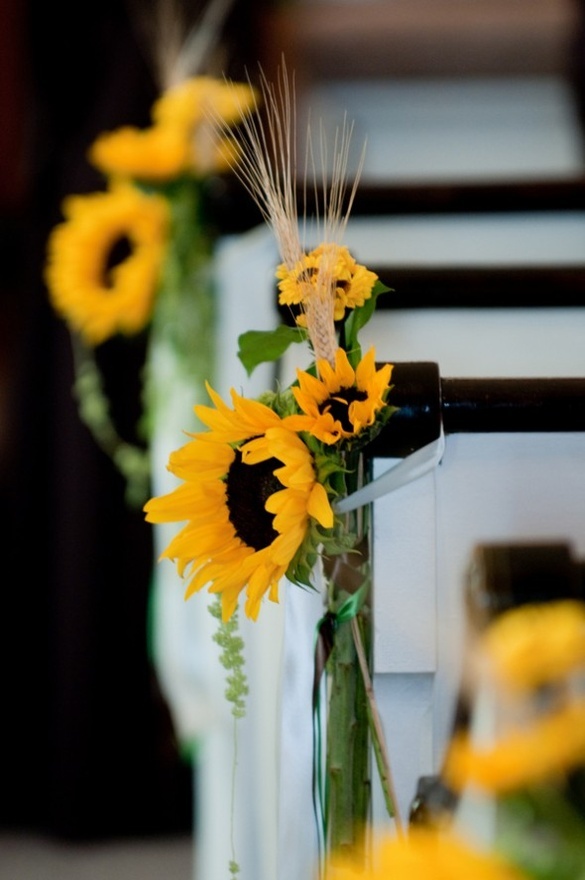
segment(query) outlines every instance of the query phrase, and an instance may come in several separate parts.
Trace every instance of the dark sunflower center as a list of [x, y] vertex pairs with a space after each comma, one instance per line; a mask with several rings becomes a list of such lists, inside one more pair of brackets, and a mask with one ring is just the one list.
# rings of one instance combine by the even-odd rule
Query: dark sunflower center
[[363, 401], [367, 399], [367, 393], [354, 387], [349, 388], [342, 388], [332, 397], [327, 398], [318, 408], [321, 413], [328, 412], [332, 415], [334, 419], [340, 422], [344, 431], [350, 433], [353, 431], [353, 426], [349, 418], [349, 407], [352, 402], [357, 401]]
[[273, 527], [273, 515], [264, 509], [264, 505], [269, 496], [284, 487], [274, 475], [274, 470], [280, 467], [282, 463], [274, 457], [260, 463], [249, 465], [243, 463], [241, 453], [236, 450], [236, 456], [229, 469], [226, 481], [227, 485], [227, 496], [228, 516], [239, 538], [248, 546], [258, 551], [270, 545], [278, 534]]
[[105, 286], [112, 286], [113, 281], [112, 276], [112, 272], [115, 268], [126, 260], [132, 254], [132, 245], [130, 240], [127, 236], [122, 235], [113, 243], [104, 261], [103, 273]]
[[317, 274], [317, 268], [313, 267], [307, 267], [302, 270], [297, 277], [297, 283], [303, 283], [307, 282]]
[[[302, 270], [297, 277], [297, 283], [305, 283], [309, 281], [318, 273], [318, 269], [315, 267], [307, 267]], [[338, 286], [345, 291], [349, 289], [350, 285], [349, 281], [332, 279], [331, 283], [331, 287], [334, 291]]]

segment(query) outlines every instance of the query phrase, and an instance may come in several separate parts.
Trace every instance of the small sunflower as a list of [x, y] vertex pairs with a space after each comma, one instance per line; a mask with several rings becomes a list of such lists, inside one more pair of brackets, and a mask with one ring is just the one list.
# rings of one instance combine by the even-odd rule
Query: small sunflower
[[377, 414], [384, 406], [392, 371], [392, 364], [386, 364], [377, 371], [375, 364], [375, 352], [372, 347], [354, 370], [345, 351], [339, 347], [336, 353], [334, 368], [325, 359], [317, 363], [319, 379], [304, 371], [296, 370], [300, 386], [291, 388], [297, 402], [304, 415], [291, 415], [285, 420], [286, 426], [298, 431], [307, 431], [325, 444], [333, 444], [345, 439], [352, 439], [374, 424]]
[[63, 205], [65, 220], [52, 231], [48, 243], [45, 277], [51, 300], [57, 312], [65, 318], [73, 329], [81, 333], [89, 345], [97, 345], [118, 332], [129, 335], [141, 331], [150, 319], [162, 261], [165, 251], [168, 222], [168, 208], [163, 198], [143, 194], [130, 185], [119, 185], [106, 192], [66, 198]]
[[267, 593], [271, 601], [278, 601], [278, 585], [307, 535], [311, 519], [327, 530], [333, 527], [333, 512], [324, 486], [317, 480], [314, 462], [310, 451], [298, 436], [284, 427], [281, 419], [272, 409], [257, 401], [245, 399], [232, 390], [233, 410], [208, 386], [215, 407], [195, 406], [195, 413], [210, 430], [193, 436], [192, 440], [170, 457], [169, 470], [185, 482], [168, 495], [152, 499], [145, 506], [148, 521], [156, 523], [186, 521], [186, 525], [171, 542], [161, 557], [176, 560], [181, 577], [188, 571], [187, 597], [207, 586], [210, 592], [221, 593], [223, 620], [231, 618], [242, 591], [246, 593], [245, 612], [251, 619], [257, 618], [263, 596]]
[[384, 837], [377, 843], [373, 857], [374, 867], [366, 869], [354, 867], [349, 859], [332, 857], [332, 867], [328, 868], [327, 877], [333, 880], [378, 880], [427, 880], [431, 877], [436, 880], [521, 880], [525, 875], [497, 855], [477, 851], [453, 834], [437, 833], [423, 829], [413, 829], [405, 837]]
[[[362, 306], [371, 297], [373, 288], [378, 276], [364, 266], [357, 263], [346, 247], [329, 244], [321, 244], [290, 268], [283, 263], [278, 267], [276, 275], [279, 280], [279, 301], [281, 305], [300, 306], [303, 310], [314, 295], [317, 287], [323, 285], [324, 279], [328, 295], [334, 294], [333, 315], [335, 321], [343, 320], [346, 310]], [[306, 326], [308, 320], [302, 310], [296, 321], [302, 326]]]

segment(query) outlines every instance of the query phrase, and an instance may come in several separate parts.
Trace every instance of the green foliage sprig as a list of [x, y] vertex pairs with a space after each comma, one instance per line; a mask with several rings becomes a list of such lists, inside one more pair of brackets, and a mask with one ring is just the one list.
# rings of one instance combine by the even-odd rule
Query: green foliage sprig
[[249, 691], [246, 675], [244, 669], [245, 660], [243, 654], [244, 641], [238, 633], [238, 615], [236, 611], [228, 621], [222, 621], [221, 598], [218, 596], [209, 608], [210, 612], [219, 622], [219, 627], [213, 638], [221, 649], [220, 662], [227, 671], [225, 697], [232, 705], [232, 713], [235, 719], [244, 717], [246, 713], [246, 703], [245, 699]]

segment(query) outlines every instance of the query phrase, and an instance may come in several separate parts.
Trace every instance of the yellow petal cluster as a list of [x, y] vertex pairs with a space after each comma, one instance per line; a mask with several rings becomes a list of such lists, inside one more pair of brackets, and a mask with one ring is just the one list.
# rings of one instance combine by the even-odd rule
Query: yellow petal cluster
[[125, 126], [113, 132], [104, 133], [97, 138], [90, 148], [88, 156], [93, 165], [109, 176], [118, 176], [159, 182], [171, 179], [183, 173], [188, 166], [190, 153], [188, 141], [182, 132], [172, 127], [154, 127], [143, 130], [133, 127]]
[[[305, 538], [311, 517], [326, 529], [333, 526], [333, 513], [326, 491], [318, 481], [310, 451], [298, 436], [284, 427], [281, 419], [273, 410], [259, 402], [246, 399], [231, 391], [233, 407], [229, 407], [212, 389], [207, 387], [215, 407], [197, 406], [195, 412], [209, 430], [193, 436], [192, 440], [170, 457], [169, 470], [183, 481], [172, 493], [150, 500], [144, 508], [149, 522], [187, 522], [160, 557], [175, 560], [180, 574], [189, 576], [186, 597], [206, 587], [212, 592], [221, 594], [223, 619], [228, 620], [235, 610], [241, 592], [246, 594], [245, 613], [252, 619], [257, 619], [263, 596], [278, 602], [278, 586], [290, 563]], [[267, 464], [276, 482], [276, 488], [265, 497], [260, 484], [244, 499], [251, 514], [246, 528], [253, 531], [262, 506], [272, 519], [273, 538], [262, 547], [254, 543], [237, 528], [243, 512], [237, 508], [243, 501], [237, 490], [237, 481], [230, 490], [229, 476], [238, 466], [245, 468]]]
[[[321, 244], [300, 260], [291, 270], [283, 262], [277, 269], [276, 276], [279, 280], [279, 301], [282, 305], [303, 306], [313, 295], [316, 287], [324, 282], [324, 274], [328, 291], [334, 295], [334, 321], [342, 320], [347, 310], [362, 306], [371, 295], [378, 276], [356, 261], [346, 247], [333, 244]], [[306, 323], [302, 312], [297, 320], [302, 326]]]
[[519, 691], [536, 688], [542, 685], [561, 681], [564, 677], [578, 669], [585, 669], [585, 602], [566, 600], [557, 602], [532, 604], [518, 607], [507, 612], [495, 620], [488, 629], [483, 642], [489, 664], [499, 684], [511, 689]]
[[[168, 210], [165, 200], [157, 196], [145, 195], [130, 185], [119, 185], [106, 192], [66, 198], [63, 205], [64, 222], [54, 228], [48, 240], [45, 279], [53, 306], [75, 331], [79, 332], [89, 345], [97, 345], [116, 333], [135, 334], [144, 328], [150, 318], [166, 244], [168, 224]], [[114, 248], [119, 241], [127, 242], [129, 254], [111, 269], [109, 261]]]
[[460, 792], [467, 785], [475, 786], [491, 793], [506, 793], [518, 790], [525, 786], [550, 780], [556, 781], [585, 760], [585, 700], [573, 702], [522, 727], [515, 728], [504, 734], [491, 746], [483, 747], [474, 743], [468, 734], [460, 734], [453, 739], [449, 747], [444, 774], [447, 785]]
[[188, 133], [198, 124], [207, 120], [210, 112], [227, 126], [236, 123], [255, 106], [255, 92], [249, 85], [238, 83], [230, 83], [208, 76], [201, 76], [188, 79], [165, 91], [154, 103], [152, 109], [152, 118], [155, 124], [173, 127]]
[[377, 413], [384, 407], [392, 371], [392, 364], [386, 364], [376, 371], [375, 351], [372, 347], [362, 359], [354, 371], [345, 351], [340, 348], [336, 352], [335, 363], [333, 367], [325, 360], [317, 361], [318, 378], [302, 370], [296, 370], [299, 384], [291, 389], [303, 415], [290, 415], [285, 421], [286, 425], [294, 430], [309, 432], [325, 444], [332, 444], [358, 435], [375, 422]]
[[142, 129], [126, 126], [114, 131], [101, 134], [90, 147], [88, 154], [90, 161], [106, 175], [128, 177], [151, 182], [164, 182], [188, 173], [200, 176], [227, 170], [237, 158], [238, 149], [233, 140], [219, 131], [236, 123], [255, 106], [255, 96], [251, 87], [243, 84], [233, 84], [205, 76], [189, 78], [165, 92], [154, 102], [151, 113], [153, 124], [150, 128]]

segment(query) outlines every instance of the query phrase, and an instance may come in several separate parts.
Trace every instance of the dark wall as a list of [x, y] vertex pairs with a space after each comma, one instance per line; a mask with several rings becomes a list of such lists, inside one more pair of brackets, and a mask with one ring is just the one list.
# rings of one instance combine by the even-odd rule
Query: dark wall
[[[41, 278], [47, 235], [59, 218], [62, 196], [102, 188], [103, 182], [85, 161], [85, 151], [98, 132], [124, 124], [146, 124], [155, 89], [152, 73], [128, 16], [128, 5], [114, 0], [85, 1], [3, 0], [0, 15], [2, 82], [0, 89], [0, 255], [3, 267], [0, 294], [0, 494], [3, 585], [0, 649], [0, 826], [36, 829], [68, 837], [161, 833], [192, 828], [192, 771], [179, 755], [170, 719], [148, 656], [147, 620], [152, 561], [151, 532], [141, 513], [126, 506], [122, 480], [80, 422], [71, 392], [73, 373], [68, 331], [52, 312]], [[137, 408], [139, 372], [144, 356], [144, 340], [107, 343], [99, 355], [121, 431], [131, 437]]]

